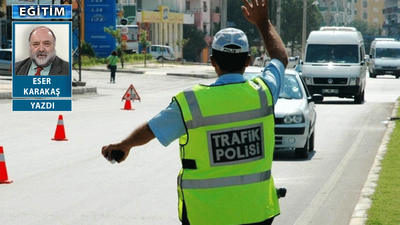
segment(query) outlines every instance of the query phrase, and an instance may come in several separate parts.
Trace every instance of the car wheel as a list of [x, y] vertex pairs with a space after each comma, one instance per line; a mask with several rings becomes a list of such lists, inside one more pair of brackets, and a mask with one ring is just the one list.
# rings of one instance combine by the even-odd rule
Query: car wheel
[[314, 131], [311, 135], [309, 139], [309, 152], [314, 151], [314, 137], [315, 129]]
[[[162, 58], [161, 56], [157, 58], [158, 63], [159, 62], [163, 61], [163, 56]], [[165, 59], [164, 60], [165, 62]]]
[[307, 159], [308, 157], [309, 150], [310, 144], [309, 140], [307, 140], [303, 148], [296, 148], [295, 151], [295, 156], [296, 158]]
[[365, 90], [363, 90], [362, 97], [361, 101], [364, 102], [365, 100]]
[[371, 71], [370, 74], [370, 78], [376, 78], [376, 74], [375, 73]]
[[354, 98], [355, 105], [356, 104], [362, 104], [362, 103], [364, 99], [364, 91], [360, 92], [362, 93], [357, 94]]

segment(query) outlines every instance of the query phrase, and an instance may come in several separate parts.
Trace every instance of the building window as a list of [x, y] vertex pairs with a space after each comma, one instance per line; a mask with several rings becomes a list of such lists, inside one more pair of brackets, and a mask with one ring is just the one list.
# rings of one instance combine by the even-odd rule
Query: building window
[[190, 11], [190, 1], [186, 1], [186, 11]]
[[368, 1], [364, 0], [363, 3], [363, 7], [366, 8], [368, 7]]
[[203, 12], [207, 12], [208, 10], [206, 1], [203, 1]]
[[368, 14], [369, 13], [365, 12], [363, 14], [363, 19], [368, 19]]

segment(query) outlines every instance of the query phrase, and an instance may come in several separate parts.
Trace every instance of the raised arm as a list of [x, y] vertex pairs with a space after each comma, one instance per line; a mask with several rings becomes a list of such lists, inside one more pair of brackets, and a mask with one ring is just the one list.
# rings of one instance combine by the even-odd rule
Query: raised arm
[[243, 0], [244, 6], [242, 6], [242, 10], [244, 15], [247, 20], [257, 26], [259, 31], [262, 36], [266, 49], [271, 59], [274, 58], [280, 60], [286, 68], [288, 61], [288, 57], [282, 40], [271, 23], [269, 19], [268, 6], [268, 0], [250, 0], [250, 2], [247, 0]]

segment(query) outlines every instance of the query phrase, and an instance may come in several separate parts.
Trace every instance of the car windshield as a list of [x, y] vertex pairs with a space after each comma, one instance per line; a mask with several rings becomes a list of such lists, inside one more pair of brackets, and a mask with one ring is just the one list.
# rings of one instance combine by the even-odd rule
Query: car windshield
[[400, 49], [381, 48], [377, 48], [376, 51], [376, 58], [400, 58]]
[[334, 45], [312, 44], [307, 45], [307, 52], [305, 60], [306, 62], [317, 63], [359, 63], [358, 46], [356, 45]]
[[279, 98], [292, 99], [300, 99], [302, 98], [302, 94], [301, 89], [297, 80], [295, 76], [291, 75], [285, 75], [283, 87], [280, 96], [279, 94]]

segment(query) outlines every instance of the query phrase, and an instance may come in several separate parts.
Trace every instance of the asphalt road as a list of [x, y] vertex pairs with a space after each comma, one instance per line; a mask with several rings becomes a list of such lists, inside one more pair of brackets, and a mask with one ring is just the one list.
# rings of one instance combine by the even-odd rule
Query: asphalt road
[[[100, 156], [101, 146], [120, 140], [127, 136], [133, 129], [151, 118], [160, 110], [166, 107], [174, 94], [196, 83], [210, 84], [214, 79], [145, 74], [117, 73], [116, 84], [110, 84], [108, 72], [83, 72], [83, 78], [89, 86], [97, 86], [97, 94], [74, 95], [73, 100], [73, 112], [61, 112], [68, 141], [53, 141], [59, 112], [11, 112], [11, 101], [6, 99], [0, 101], [0, 146], [3, 146], [9, 178], [15, 181], [11, 184], [0, 184], [0, 212], [1, 224], [7, 225], [22, 224], [138, 224], [142, 225], [165, 224], [179, 224], [177, 209], [176, 177], [180, 167], [178, 145], [177, 140], [166, 148], [154, 140], [147, 145], [133, 149], [126, 162], [119, 164], [111, 164]], [[315, 141], [315, 152], [306, 160], [294, 159], [294, 152], [277, 152], [273, 166], [273, 174], [277, 186], [284, 186], [289, 190], [286, 198], [281, 199], [281, 215], [277, 217], [274, 224], [323, 224], [348, 225], [356, 205], [386, 128], [381, 122], [391, 115], [394, 103], [400, 94], [400, 80], [388, 77], [367, 80], [366, 103], [356, 106], [351, 99], [328, 98], [322, 103], [316, 105], [318, 114]], [[132, 105], [135, 110], [121, 110], [125, 103], [120, 100], [131, 83], [141, 96], [141, 102], [135, 101]]]

